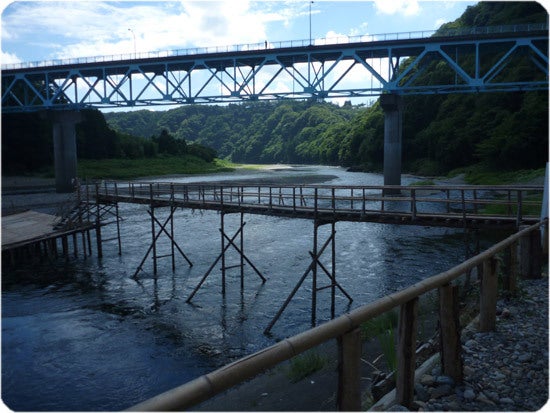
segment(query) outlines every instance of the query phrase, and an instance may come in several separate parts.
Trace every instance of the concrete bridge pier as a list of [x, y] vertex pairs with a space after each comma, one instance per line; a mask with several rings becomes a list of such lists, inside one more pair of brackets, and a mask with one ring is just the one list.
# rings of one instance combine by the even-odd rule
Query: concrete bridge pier
[[77, 161], [76, 138], [76, 131], [75, 127], [82, 119], [81, 113], [77, 111], [61, 111], [53, 113], [53, 131], [54, 159], [56, 186], [56, 193], [66, 193], [74, 191], [74, 180], [77, 176]]
[[[401, 185], [402, 140], [402, 97], [396, 94], [382, 94], [380, 97], [380, 104], [385, 114], [384, 127], [384, 162], [383, 166], [384, 180], [384, 185]], [[387, 190], [386, 193], [399, 193], [399, 190]]]

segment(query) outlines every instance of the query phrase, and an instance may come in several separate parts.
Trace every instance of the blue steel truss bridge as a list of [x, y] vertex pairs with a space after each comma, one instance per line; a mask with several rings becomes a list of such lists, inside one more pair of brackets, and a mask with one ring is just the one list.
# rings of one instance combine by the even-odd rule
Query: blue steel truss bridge
[[57, 192], [72, 192], [76, 173], [76, 138], [75, 125], [81, 120], [80, 109], [136, 108], [167, 105], [251, 102], [262, 100], [306, 99], [311, 100], [363, 98], [380, 96], [380, 104], [385, 113], [384, 142], [384, 185], [401, 185], [402, 96], [424, 94], [536, 91], [548, 91], [548, 23], [439, 31], [404, 33], [316, 40], [313, 45], [308, 41], [251, 44], [223, 47], [96, 57], [7, 65], [2, 68], [2, 113], [48, 111], [52, 113], [56, 183]]
[[2, 113], [52, 109], [75, 110], [86, 108], [145, 107], [143, 106], [241, 102], [262, 100], [303, 99], [319, 100], [337, 98], [373, 97], [385, 93], [401, 95], [548, 90], [548, 23], [375, 35], [315, 40], [313, 45], [309, 41], [290, 41], [119, 55], [6, 65], [2, 66]]

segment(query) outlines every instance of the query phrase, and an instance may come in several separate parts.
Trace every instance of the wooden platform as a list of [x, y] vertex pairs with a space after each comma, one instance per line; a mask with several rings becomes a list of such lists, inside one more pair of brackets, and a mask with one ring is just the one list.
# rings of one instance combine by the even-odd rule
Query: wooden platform
[[54, 227], [60, 219], [54, 215], [30, 211], [25, 212], [2, 217], [1, 228], [2, 250], [6, 250], [29, 243], [35, 242], [58, 235], [59, 231], [55, 231]]

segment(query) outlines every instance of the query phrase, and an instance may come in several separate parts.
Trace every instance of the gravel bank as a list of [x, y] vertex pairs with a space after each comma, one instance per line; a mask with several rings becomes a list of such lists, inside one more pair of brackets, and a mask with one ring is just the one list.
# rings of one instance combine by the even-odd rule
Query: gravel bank
[[549, 392], [548, 371], [548, 277], [535, 280], [520, 280], [519, 296], [499, 299], [497, 306], [497, 324], [495, 332], [479, 333], [473, 328], [465, 329], [462, 334], [464, 382], [457, 386], [449, 377], [441, 376], [441, 368], [437, 366], [428, 374], [422, 376], [416, 387], [416, 402], [418, 409], [426, 411], [537, 411], [547, 404]]

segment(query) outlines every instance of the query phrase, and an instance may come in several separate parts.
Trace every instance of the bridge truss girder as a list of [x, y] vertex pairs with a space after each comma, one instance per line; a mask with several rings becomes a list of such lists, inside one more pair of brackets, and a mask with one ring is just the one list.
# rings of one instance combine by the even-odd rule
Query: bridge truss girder
[[[2, 71], [2, 112], [16, 112], [49, 109], [67, 109], [129, 107], [201, 103], [223, 103], [283, 99], [322, 99], [378, 96], [382, 93], [393, 93], [401, 95], [536, 90], [548, 90], [548, 31], [453, 37], [442, 37], [272, 49], [187, 56], [181, 56], [29, 68]], [[520, 68], [529, 66], [528, 75]]]

